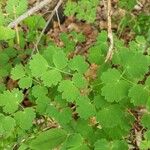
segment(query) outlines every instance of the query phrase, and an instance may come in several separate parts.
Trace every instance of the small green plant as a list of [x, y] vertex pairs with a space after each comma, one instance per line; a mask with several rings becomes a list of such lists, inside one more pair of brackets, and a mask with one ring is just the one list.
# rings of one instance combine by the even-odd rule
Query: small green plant
[[[124, 10], [125, 14], [125, 16], [121, 18], [120, 23], [119, 21], [119, 25], [118, 32], [122, 32], [126, 27], [129, 27], [133, 33], [134, 31], [136, 35], [141, 35], [141, 34], [145, 36], [147, 38], [149, 35], [148, 34], [150, 23], [150, 18], [148, 13], [141, 11], [141, 12], [136, 10], [135, 9], [135, 13], [137, 11], [138, 14], [135, 14], [131, 12], [133, 11], [135, 6], [137, 5], [138, 7], [136, 0], [131, 0], [133, 1], [127, 0], [121, 0], [118, 5], [120, 8]], [[146, 5], [147, 4], [143, 4], [143, 7]], [[143, 8], [141, 6], [141, 9], [145, 9]], [[116, 20], [115, 20], [116, 22], [118, 21]]]
[[86, 21], [90, 23], [93, 23], [95, 21], [96, 17], [96, 13], [97, 7], [99, 3], [99, 0], [93, 0], [95, 1], [89, 0], [81, 0], [76, 2], [72, 1], [69, 0], [66, 4], [65, 10], [65, 14], [68, 16], [72, 16], [76, 15], [76, 18], [80, 20]]
[[[141, 106], [145, 107], [149, 109], [149, 92], [150, 88], [149, 83], [149, 77], [142, 85], [137, 82], [142, 80], [144, 76], [149, 70], [149, 66], [150, 60], [149, 56], [143, 55], [142, 47], [139, 43], [141, 38], [137, 37], [137, 40], [132, 42], [127, 49], [122, 42], [117, 39], [115, 41], [116, 45], [115, 49], [115, 53], [111, 64], [103, 64], [108, 47], [107, 40], [107, 33], [103, 30], [98, 36], [94, 45], [89, 49], [89, 53], [87, 59], [83, 56], [77, 55], [70, 59], [67, 56], [68, 52], [63, 48], [56, 47], [55, 45], [51, 45], [41, 53], [34, 54], [26, 65], [19, 63], [11, 69], [11, 78], [17, 81], [18, 85], [19, 86], [10, 91], [3, 89], [0, 95], [1, 117], [1, 128], [0, 132], [1, 136], [1, 148], [16, 146], [16, 140], [18, 147], [28, 149], [28, 148], [37, 150], [42, 148], [47, 149], [56, 147], [61, 144], [60, 148], [63, 150], [70, 149], [93, 149], [98, 150], [100, 146], [103, 149], [109, 149], [109, 146], [116, 150], [122, 148], [126, 150], [129, 148], [126, 139], [131, 129], [134, 119], [128, 110]], [[37, 124], [36, 120], [43, 117], [43, 123], [48, 127], [49, 119], [61, 128], [62, 129], [49, 129], [46, 131], [41, 132], [44, 128], [43, 124]], [[97, 64], [98, 68], [96, 78], [95, 80], [87, 78], [87, 72], [89, 71], [89, 67], [92, 63]], [[146, 112], [142, 118], [141, 123], [145, 128], [149, 127], [148, 123], [150, 116]], [[25, 98], [29, 100], [32, 104], [32, 107], [23, 108], [22, 103]], [[113, 69], [112, 64], [118, 66]], [[26, 98], [23, 91], [27, 91]], [[143, 140], [141, 147], [145, 146]], [[75, 36], [79, 40], [79, 36]], [[47, 142], [43, 140], [47, 138]], [[74, 109], [71, 106], [73, 103]]]
[[[64, 46], [59, 47], [52, 43], [46, 44], [47, 37], [44, 35], [40, 43], [39, 48], [36, 52], [32, 50], [35, 42], [46, 22], [42, 16], [34, 15], [26, 19], [22, 23], [26, 28], [26, 32], [22, 29], [15, 28], [14, 30], [6, 27], [9, 22], [27, 10], [27, 2], [24, 0], [8, 0], [6, 6], [1, 7], [0, 16], [1, 21], [0, 24], [0, 149], [5, 150], [11, 150], [15, 149], [22, 150], [47, 150], [51, 149], [70, 150], [127, 150], [132, 146], [129, 142], [132, 128], [138, 120], [132, 111], [144, 108], [145, 111], [140, 116], [139, 123], [145, 131], [141, 137], [138, 147], [142, 150], [146, 150], [150, 148], [150, 78], [150, 52], [147, 47], [149, 43], [149, 35], [146, 36], [138, 35], [131, 41], [127, 45], [114, 34], [114, 54], [112, 60], [106, 63], [104, 62], [109, 47], [107, 35], [107, 31], [102, 31], [98, 33], [96, 40], [88, 49], [86, 56], [76, 53], [76, 46], [81, 43], [83, 44], [87, 40], [84, 34], [72, 31], [68, 33], [62, 32], [59, 37]], [[99, 2], [98, 0], [93, 1], [89, 0], [83, 0], [75, 2], [69, 1], [66, 5], [65, 11], [66, 15], [75, 15], [79, 20], [83, 20], [90, 23], [94, 22], [96, 14], [96, 8]], [[130, 11], [136, 1], [127, 1], [121, 0], [119, 6]], [[4, 15], [5, 11], [9, 16]]]

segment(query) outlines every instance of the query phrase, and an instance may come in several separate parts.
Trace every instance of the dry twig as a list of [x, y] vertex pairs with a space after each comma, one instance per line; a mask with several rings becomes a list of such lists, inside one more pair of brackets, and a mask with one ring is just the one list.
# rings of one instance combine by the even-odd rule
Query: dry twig
[[44, 0], [42, 1], [37, 5], [26, 12], [20, 16], [15, 20], [8, 25], [8, 27], [13, 28], [16, 26], [22, 21], [33, 14], [41, 9], [45, 6], [52, 2], [54, 0]]
[[112, 15], [111, 8], [111, 0], [107, 0], [107, 19], [108, 25], [107, 23], [108, 28], [107, 26], [108, 33], [108, 37], [110, 44], [106, 58], [105, 57], [105, 62], [108, 62], [106, 61], [111, 60], [113, 53], [114, 44], [113, 37], [112, 29], [111, 16]]
[[62, 0], [59, 0], [59, 1], [51, 13], [51, 14], [47, 22], [40, 35], [37, 40], [36, 45], [35, 43], [35, 48], [34, 48], [33, 52], [34, 54], [35, 49], [37, 49], [39, 43], [44, 33], [47, 28], [47, 27], [51, 21], [53, 17], [57, 11], [60, 6], [61, 6], [62, 2]]

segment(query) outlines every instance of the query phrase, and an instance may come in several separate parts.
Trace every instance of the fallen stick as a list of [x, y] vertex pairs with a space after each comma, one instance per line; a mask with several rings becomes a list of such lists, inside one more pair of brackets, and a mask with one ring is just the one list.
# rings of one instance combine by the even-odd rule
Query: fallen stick
[[33, 14], [41, 9], [45, 6], [52, 2], [54, 0], [44, 0], [37, 5], [32, 8], [20, 16], [15, 20], [8, 25], [8, 27], [13, 28], [15, 27], [22, 21]]
[[47, 22], [40, 35], [37, 40], [36, 44], [35, 45], [34, 52], [36, 48], [37, 48], [40, 41], [47, 27], [51, 21], [53, 17], [58, 9], [62, 4], [62, 0], [59, 0], [59, 1], [51, 13], [51, 14]]
[[107, 19], [108, 25], [107, 23], [108, 28], [107, 26], [108, 36], [108, 38], [110, 43], [106, 58], [105, 57], [105, 62], [108, 62], [106, 61], [111, 60], [113, 54], [114, 44], [113, 35], [112, 30], [111, 15], [112, 15], [111, 8], [111, 0], [107, 0]]

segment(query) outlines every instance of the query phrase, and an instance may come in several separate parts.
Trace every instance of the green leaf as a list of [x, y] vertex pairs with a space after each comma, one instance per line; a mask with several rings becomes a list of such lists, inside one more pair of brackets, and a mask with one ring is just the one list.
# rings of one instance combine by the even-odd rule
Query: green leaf
[[40, 133], [35, 139], [31, 141], [30, 145], [29, 145], [31, 149], [36, 150], [42, 150], [40, 149], [47, 150], [52, 150], [52, 149], [57, 147], [58, 146], [63, 142], [66, 140], [67, 135], [65, 131], [61, 129], [57, 129], [57, 128], [55, 129], [51, 129], [47, 131]]
[[0, 8], [0, 17], [1, 23], [0, 21], [0, 26], [4, 25], [5, 21], [5, 18]]
[[82, 136], [78, 133], [73, 133], [75, 134], [72, 134], [68, 137], [66, 141], [62, 147], [61, 150], [67, 150], [65, 149], [70, 150], [80, 150], [78, 149], [83, 150], [90, 150], [88, 146], [84, 143], [84, 140]]
[[94, 137], [94, 132], [93, 127], [89, 125], [89, 120], [80, 119], [80, 117], [76, 122], [75, 127], [74, 125], [74, 129], [78, 132], [76, 133], [79, 133], [84, 137], [90, 141], [94, 142], [92, 140]]
[[4, 65], [6, 66], [4, 67], [5, 66], [1, 67], [0, 71], [0, 75], [1, 77], [5, 77], [10, 75], [11, 67], [12, 67], [11, 64], [7, 63], [9, 64]]
[[134, 85], [134, 86], [130, 88], [128, 96], [132, 99], [130, 100], [135, 106], [139, 106], [144, 105], [145, 106], [148, 100], [149, 95], [149, 91], [142, 85], [136, 84], [138, 85]]
[[89, 99], [88, 98], [88, 97], [83, 96], [79, 98], [77, 99], [79, 100], [76, 100], [78, 106], [76, 110], [80, 117], [84, 119], [88, 119], [90, 117], [94, 116], [96, 112], [95, 109], [95, 107], [91, 104]]
[[48, 94], [48, 89], [46, 87], [38, 85], [37, 85], [33, 87], [32, 88], [32, 95], [36, 98], [38, 98], [44, 96]]
[[25, 75], [25, 71], [23, 65], [19, 64], [20, 65], [17, 65], [12, 69], [11, 74], [13, 80], [17, 80], [23, 78]]
[[117, 140], [114, 140], [116, 141], [113, 141], [112, 148], [112, 150], [128, 150], [129, 148], [128, 149], [128, 144], [124, 141], [119, 140], [121, 141]]
[[10, 113], [10, 114], [16, 111], [18, 108], [23, 99], [23, 95], [21, 90], [20, 92], [18, 89], [14, 89], [11, 91], [4, 91], [3, 94], [0, 95], [0, 106], [4, 107], [3, 108], [3, 111], [6, 113]]
[[5, 66], [6, 66], [7, 63], [9, 63], [9, 57], [7, 53], [3, 52], [1, 52], [0, 59], [0, 65]]
[[149, 97], [146, 104], [146, 108], [149, 112], [150, 110], [150, 97]]
[[118, 140], [110, 141], [110, 142], [105, 139], [101, 139], [99, 140], [95, 143], [95, 147], [94, 150], [121, 150], [119, 149], [124, 150], [128, 150], [128, 146], [126, 142], [125, 141], [121, 141], [120, 139], [120, 141]]
[[46, 72], [46, 73], [41, 76], [41, 78], [43, 82], [44, 85], [48, 87], [51, 87], [52, 85], [56, 86], [62, 79], [61, 73], [58, 71], [54, 69], [52, 70], [50, 70]]
[[51, 102], [49, 97], [45, 96], [41, 96], [37, 98], [36, 102], [37, 106], [36, 107], [36, 111], [40, 113], [41, 114], [45, 114], [48, 107], [49, 104], [50, 106], [50, 102]]
[[88, 61], [89, 59], [90, 63], [94, 63], [98, 65], [102, 64], [104, 61], [107, 49], [108, 49], [107, 36], [107, 32], [105, 31], [101, 31], [98, 35], [96, 40], [96, 44], [95, 42], [94, 46], [91, 47], [88, 52], [89, 52], [88, 57]]
[[28, 6], [28, 2], [25, 0], [8, 0], [7, 3], [6, 10], [7, 14], [8, 14], [12, 17], [21, 15], [22, 14], [27, 10]]
[[109, 102], [115, 102], [113, 101], [117, 102], [121, 101], [123, 99], [128, 96], [128, 94], [129, 84], [125, 81], [121, 79], [122, 77], [122, 76], [118, 70], [114, 69], [108, 69], [107, 71], [102, 74], [101, 79], [103, 83], [105, 83], [101, 90], [102, 91], [101, 95], [105, 97], [105, 99]]
[[23, 143], [22, 143], [18, 149], [19, 150], [26, 150], [28, 147], [28, 145], [27, 145]]
[[121, 79], [121, 75], [119, 71], [115, 69], [108, 69], [107, 71], [102, 74], [101, 78], [102, 82], [106, 83], [104, 84], [111, 83], [109, 84], [114, 83], [115, 83], [119, 81]]
[[83, 136], [82, 138], [81, 134], [77, 133], [73, 133], [75, 134], [72, 134], [68, 137], [66, 141], [63, 145], [61, 150], [63, 150], [70, 149], [68, 150], [73, 149], [74, 150], [75, 148], [75, 150], [81, 146], [82, 146], [84, 138], [83, 140]]
[[150, 141], [148, 140], [142, 140], [139, 147], [140, 149], [141, 150], [148, 150], [150, 147]]
[[[77, 88], [73, 83], [72, 81], [68, 80], [64, 80], [62, 81], [61, 81], [58, 87], [58, 91], [61, 92], [62, 92], [62, 98], [67, 100], [68, 102], [72, 102], [77, 99], [80, 94], [79, 90]], [[68, 91], [69, 89], [69, 93]]]
[[98, 0], [92, 1], [94, 2], [87, 0], [81, 0], [77, 3], [71, 1], [67, 2], [65, 10], [65, 14], [68, 16], [74, 16], [72, 15], [76, 14], [76, 18], [80, 20], [84, 20], [88, 22], [89, 23], [93, 23], [96, 18], [96, 12], [97, 8], [96, 10], [98, 4]]
[[58, 51], [54, 53], [56, 54], [53, 55], [53, 59], [54, 65], [57, 67], [55, 68], [62, 69], [63, 69], [67, 66], [68, 60], [65, 53], [62, 51]]
[[96, 44], [104, 43], [107, 42], [108, 36], [108, 34], [106, 30], [102, 30], [98, 35], [97, 37], [97, 41]]
[[61, 111], [60, 112], [58, 118], [59, 122], [65, 124], [69, 123], [72, 119], [72, 112], [70, 108], [65, 108]]
[[51, 117], [57, 119], [55, 120], [59, 120], [60, 113], [57, 108], [53, 105], [51, 104], [52, 105], [48, 105], [46, 110], [46, 114]]
[[63, 51], [67, 54], [75, 49], [76, 44], [75, 40], [74, 42], [71, 36], [70, 38], [70, 34], [63, 32], [60, 34], [60, 38], [64, 44], [64, 46]]
[[1, 93], [6, 90], [6, 87], [4, 83], [0, 83], [0, 93]]
[[100, 48], [99, 45], [98, 45], [91, 47], [89, 50], [89, 52], [88, 59], [90, 63], [94, 63], [98, 65], [102, 63], [104, 61], [105, 57]]
[[9, 56], [7, 57], [12, 58], [17, 57], [18, 52], [17, 51], [15, 48], [9, 47], [5, 49], [4, 52]]
[[46, 74], [46, 72], [48, 68], [49, 67], [47, 62], [45, 58], [41, 55], [38, 53], [34, 55], [33, 54], [32, 58], [29, 63], [29, 66], [31, 70], [31, 72], [33, 76], [39, 78], [37, 77], [41, 77], [45, 72]]
[[107, 128], [112, 128], [120, 124], [121, 124], [121, 121], [122, 123], [124, 117], [125, 117], [123, 114], [123, 112], [119, 106], [120, 105], [114, 104], [115, 105], [111, 105], [104, 108], [100, 110], [97, 114], [97, 122], [98, 120], [103, 129], [105, 126], [105, 128], [109, 127]]
[[80, 42], [84, 42], [85, 40], [85, 36], [81, 33], [83, 32], [79, 33], [78, 33], [74, 31], [73, 30], [70, 34], [70, 35], [73, 39], [73, 40], [75, 43]]
[[[109, 138], [110, 139], [116, 140], [121, 139], [123, 138], [121, 137], [125, 137], [128, 136], [130, 129], [131, 131], [131, 127], [129, 128], [128, 126], [124, 128], [123, 126], [119, 125], [120, 126], [116, 126], [112, 128], [106, 128], [104, 129], [105, 133]], [[124, 122], [124, 125], [128, 124], [130, 122]]]
[[110, 103], [107, 102], [103, 96], [99, 94], [100, 95], [95, 95], [94, 98], [94, 103], [96, 108], [98, 109], [108, 106]]
[[45, 49], [44, 49], [43, 53], [43, 57], [46, 59], [50, 66], [51, 66], [55, 65], [53, 63], [53, 55], [54, 55], [56, 51], [60, 51], [61, 49], [62, 48], [58, 47], [52, 43], [50, 43], [50, 45]]
[[128, 94], [129, 85], [126, 81], [120, 80], [119, 80], [115, 83], [113, 82], [112, 84], [110, 81], [110, 84], [107, 84], [104, 86], [103, 87], [101, 90], [102, 91], [101, 95], [105, 97], [105, 99], [109, 102], [118, 102], [122, 100], [129, 95]]
[[39, 29], [40, 27], [40, 29], [44, 28], [44, 27], [46, 23], [46, 22], [42, 16], [38, 15], [32, 15], [34, 16], [29, 16], [28, 18], [24, 20], [24, 24], [28, 26], [31, 31], [30, 32], [33, 30]]
[[15, 36], [15, 31], [8, 27], [6, 27], [0, 26], [0, 42], [2, 40], [6, 40], [4, 41], [11, 39], [13, 39]]
[[146, 80], [145, 85], [147, 88], [150, 88], [150, 76], [148, 76]]
[[144, 134], [144, 138], [148, 140], [150, 140], [150, 130], [147, 130]]
[[64, 12], [66, 16], [73, 16], [75, 14], [76, 6], [77, 8], [77, 3], [71, 1], [67, 1], [65, 8], [65, 11]]
[[108, 141], [105, 139], [101, 139], [97, 141], [94, 145], [95, 146], [94, 150], [110, 150], [109, 146], [110, 146]]
[[124, 0], [126, 1], [122, 0], [124, 1], [119, 1], [119, 6], [123, 8], [128, 10], [132, 10], [136, 4], [137, 3], [136, 0], [131, 0], [133, 1], [129, 0]]
[[127, 72], [127, 74], [131, 76], [133, 78], [141, 78], [148, 70], [149, 64], [148, 57], [144, 56], [143, 54], [137, 53], [131, 53], [133, 52], [129, 53], [128, 54], [124, 59], [125, 64], [124, 65], [125, 68], [124, 68]]
[[80, 150], [78, 149], [86, 150], [90, 150], [90, 148], [85, 144], [82, 145], [77, 147], [71, 148], [68, 150]]
[[85, 62], [85, 60], [83, 56], [78, 56], [80, 55], [76, 56], [72, 59], [70, 60], [69, 65], [70, 69], [74, 70], [72, 71], [77, 71], [82, 74], [86, 72], [88, 68], [89, 65]]
[[34, 118], [35, 118], [35, 114], [33, 108], [27, 108], [22, 111], [19, 111], [14, 114], [14, 117], [16, 121], [16, 124], [23, 130], [28, 130], [32, 127]]
[[87, 86], [88, 85], [86, 80], [84, 76], [79, 73], [75, 73], [73, 76], [72, 80], [74, 84], [74, 85], [80, 89], [86, 88]]
[[120, 41], [116, 41], [116, 48], [117, 46], [116, 52], [115, 50], [112, 60], [114, 65], [115, 64], [121, 64], [119, 65], [125, 66], [126, 62], [127, 64], [126, 58], [127, 60], [129, 55], [131, 58], [130, 53], [132, 56], [133, 52], [131, 50], [130, 52], [128, 48], [126, 48], [121, 42], [121, 46], [120, 43]]
[[8, 136], [14, 131], [15, 127], [16, 124], [14, 119], [13, 118], [9, 116], [5, 116], [2, 114], [0, 114], [0, 135], [3, 136]]
[[18, 83], [20, 88], [25, 89], [26, 88], [27, 89], [31, 87], [32, 85], [32, 78], [30, 77], [24, 77], [20, 79]]
[[147, 113], [143, 115], [141, 119], [141, 122], [144, 127], [150, 129], [150, 125], [149, 127], [150, 121], [150, 114], [147, 114]]

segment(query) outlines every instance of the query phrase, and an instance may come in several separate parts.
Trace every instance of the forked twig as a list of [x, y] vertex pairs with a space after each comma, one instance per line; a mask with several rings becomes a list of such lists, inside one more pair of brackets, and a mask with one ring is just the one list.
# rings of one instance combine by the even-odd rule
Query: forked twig
[[106, 58], [105, 57], [105, 62], [108, 62], [106, 61], [111, 60], [113, 53], [114, 43], [112, 30], [111, 15], [112, 15], [111, 8], [111, 0], [107, 0], [107, 19], [108, 25], [107, 23], [108, 28], [107, 26], [108, 36], [108, 38], [110, 43]]
[[42, 31], [35, 44], [34, 43], [34, 48], [31, 55], [30, 59], [31, 59], [33, 54], [34, 54], [35, 51], [39, 52], [38, 49], [38, 45], [44, 33], [52, 19], [56, 12], [57, 9], [58, 11], [58, 9], [62, 3], [62, 0], [59, 0], [59, 1], [51, 13], [51, 14], [45, 26]]
[[62, 3], [62, 0], [59, 0], [59, 1], [51, 13], [51, 14], [47, 22], [40, 35], [38, 38], [36, 43], [35, 44], [35, 48], [34, 46], [33, 52], [34, 54], [34, 52], [38, 46], [39, 43], [44, 33], [47, 28], [47, 27], [51, 21], [56, 12]]
[[52, 2], [54, 0], [44, 0], [42, 1], [37, 5], [32, 8], [20, 16], [8, 25], [8, 27], [13, 28], [16, 26], [22, 21], [33, 14], [41, 9], [45, 6]]

